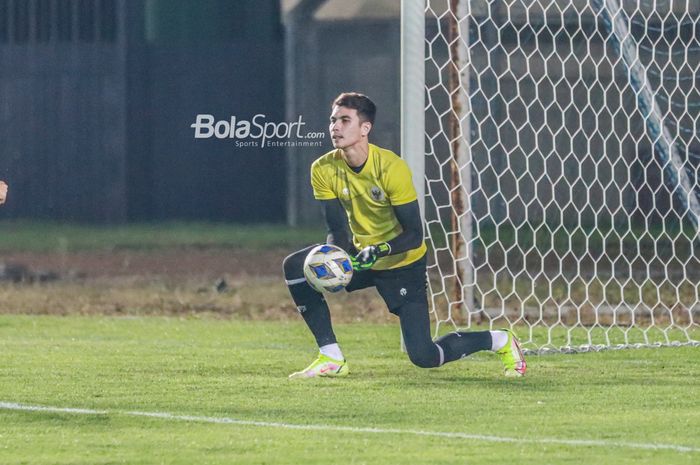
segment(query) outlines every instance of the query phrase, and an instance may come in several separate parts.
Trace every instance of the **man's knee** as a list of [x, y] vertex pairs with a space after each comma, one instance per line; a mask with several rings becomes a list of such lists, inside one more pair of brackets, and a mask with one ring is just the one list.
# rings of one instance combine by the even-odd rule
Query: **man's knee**
[[439, 350], [435, 344], [431, 343], [432, 344], [424, 344], [418, 347], [407, 348], [408, 355], [411, 362], [418, 367], [423, 368], [429, 368], [438, 367], [440, 364], [440, 357]]
[[304, 261], [308, 252], [307, 248], [293, 253], [284, 258], [283, 265], [284, 275], [286, 279], [297, 279], [303, 277], [303, 267]]
[[283, 261], [283, 267], [286, 284], [299, 312], [304, 313], [309, 306], [315, 306], [320, 305], [325, 302], [323, 295], [319, 292], [313, 289], [307, 282], [304, 276], [303, 265], [307, 254], [313, 246], [293, 253], [287, 256]]

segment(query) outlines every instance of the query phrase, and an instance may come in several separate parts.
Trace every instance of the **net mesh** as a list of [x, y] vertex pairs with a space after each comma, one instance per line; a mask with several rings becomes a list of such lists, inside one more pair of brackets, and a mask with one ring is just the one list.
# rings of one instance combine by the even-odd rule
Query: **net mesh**
[[532, 351], [581, 350], [698, 343], [700, 255], [698, 248], [698, 171], [700, 167], [700, 2], [595, 0], [581, 1], [426, 0], [426, 206], [427, 240], [430, 246], [429, 283], [437, 333], [477, 325], [515, 327], [525, 347]]

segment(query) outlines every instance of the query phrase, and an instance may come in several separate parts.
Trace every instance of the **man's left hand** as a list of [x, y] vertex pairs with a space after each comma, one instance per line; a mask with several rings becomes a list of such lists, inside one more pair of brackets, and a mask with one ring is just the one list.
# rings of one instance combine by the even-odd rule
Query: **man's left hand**
[[376, 262], [378, 258], [388, 255], [391, 249], [387, 243], [383, 243], [376, 245], [371, 245], [364, 248], [354, 257], [351, 258], [352, 266], [355, 271], [364, 271], [372, 268]]

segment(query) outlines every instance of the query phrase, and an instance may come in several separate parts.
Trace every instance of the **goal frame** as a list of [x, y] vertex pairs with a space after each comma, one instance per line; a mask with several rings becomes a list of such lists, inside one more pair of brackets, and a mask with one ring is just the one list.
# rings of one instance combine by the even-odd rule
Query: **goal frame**
[[[467, 45], [460, 37], [466, 35], [469, 22], [457, 20], [467, 14], [467, 0], [449, 0], [449, 7], [452, 12], [449, 43], [450, 56], [458, 60], [451, 66], [449, 80], [451, 104], [454, 113], [451, 117], [449, 137], [453, 161], [451, 192], [451, 203], [454, 210], [452, 228], [462, 233], [454, 235], [452, 250], [456, 260], [457, 285], [454, 290], [456, 301], [450, 311], [459, 310], [464, 313], [467, 328], [482, 322], [478, 309], [474, 309], [473, 284], [477, 281], [472, 266], [472, 222], [469, 193], [471, 188], [470, 155], [470, 129], [469, 70]], [[426, 100], [426, 47], [425, 32], [426, 0], [401, 0], [401, 153], [411, 169], [422, 213], [425, 221], [426, 195], [426, 128], [425, 124]], [[620, 14], [619, 0], [591, 0], [591, 7], [597, 9], [615, 44], [622, 63], [629, 72], [631, 85], [639, 95], [640, 107], [648, 106], [647, 121], [650, 132], [657, 131], [660, 150], [667, 158], [667, 174], [685, 197], [688, 216], [697, 228], [699, 223], [700, 205], [693, 194], [693, 186], [683, 170], [682, 164], [659, 117], [659, 109], [655, 106], [653, 96], [649, 104], [650, 91], [637, 75], [635, 84], [635, 66], [629, 34], [624, 30]], [[586, 344], [578, 346], [540, 347], [525, 350], [532, 353], [596, 351], [600, 350], [685, 345], [700, 346], [700, 342], [689, 337], [687, 341], [672, 341], [668, 343]], [[437, 336], [444, 321], [438, 319], [435, 331]], [[698, 324], [691, 314], [691, 323], [696, 329]], [[696, 242], [699, 237], [696, 229]]]

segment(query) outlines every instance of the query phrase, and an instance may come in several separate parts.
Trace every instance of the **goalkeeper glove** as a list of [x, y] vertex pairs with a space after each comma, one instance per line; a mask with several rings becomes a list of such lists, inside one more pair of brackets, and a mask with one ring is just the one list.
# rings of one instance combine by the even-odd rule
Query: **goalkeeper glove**
[[377, 259], [390, 254], [391, 248], [387, 243], [379, 243], [381, 244], [367, 246], [360, 251], [355, 257], [351, 258], [352, 266], [355, 271], [362, 271], [370, 269], [376, 263]]

